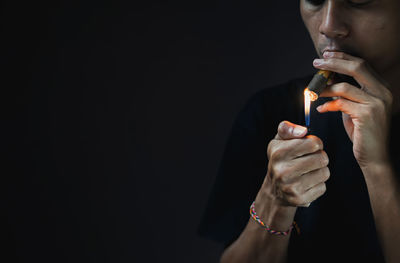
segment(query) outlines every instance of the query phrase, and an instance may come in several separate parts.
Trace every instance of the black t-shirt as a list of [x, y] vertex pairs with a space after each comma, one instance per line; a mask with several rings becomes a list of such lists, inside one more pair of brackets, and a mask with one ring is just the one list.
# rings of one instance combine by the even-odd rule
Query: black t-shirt
[[[311, 106], [311, 129], [313, 134], [321, 138], [330, 160], [329, 167], [331, 176], [327, 183], [327, 192], [307, 208], [298, 208], [295, 217], [301, 231], [300, 235], [292, 230], [289, 246], [289, 262], [335, 262], [350, 262], [354, 260], [361, 262], [384, 262], [381, 248], [379, 244], [365, 180], [352, 152], [352, 144], [345, 131], [340, 112], [318, 113], [315, 108], [329, 99], [321, 98]], [[303, 78], [293, 80], [284, 84], [261, 90], [252, 96], [238, 115], [231, 130], [213, 189], [206, 209], [198, 229], [198, 234], [221, 243], [226, 247], [236, 240], [244, 229], [250, 217], [249, 208], [261, 186], [267, 171], [268, 161], [266, 151], [269, 141], [275, 137], [279, 122], [285, 120], [304, 125], [304, 102], [303, 91], [313, 76], [308, 76]], [[398, 133], [398, 116], [393, 121], [392, 134]], [[397, 148], [392, 146], [392, 158], [400, 161]], [[391, 146], [400, 145], [393, 135]]]

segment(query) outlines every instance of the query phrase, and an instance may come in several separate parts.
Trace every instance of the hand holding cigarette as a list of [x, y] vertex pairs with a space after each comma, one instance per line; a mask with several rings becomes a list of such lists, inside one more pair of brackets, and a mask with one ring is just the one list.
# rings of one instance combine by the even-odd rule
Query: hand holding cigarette
[[315, 59], [314, 66], [319, 69], [328, 70], [353, 77], [360, 84], [361, 89], [346, 82], [337, 83], [329, 86], [321, 93], [321, 97], [339, 97], [338, 99], [325, 103], [316, 109], [321, 113], [332, 111], [341, 111], [345, 129], [350, 139], [353, 143], [353, 153], [362, 170], [372, 165], [386, 165], [390, 162], [388, 155], [388, 131], [390, 123], [390, 117], [393, 98], [391, 93], [386, 83], [378, 77], [377, 73], [373, 71], [371, 67], [363, 59], [352, 56], [342, 52], [324, 52], [324, 59]]

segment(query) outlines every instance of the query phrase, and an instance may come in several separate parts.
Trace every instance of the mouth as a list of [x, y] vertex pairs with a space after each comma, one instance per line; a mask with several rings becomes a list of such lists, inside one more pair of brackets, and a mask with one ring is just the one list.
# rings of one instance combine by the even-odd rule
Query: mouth
[[332, 48], [326, 47], [328, 48], [325, 48], [321, 51], [320, 52], [321, 57], [323, 57], [323, 54], [326, 52], [342, 52], [347, 53], [347, 52], [341, 49]]
[[359, 55], [357, 51], [356, 53], [355, 50], [351, 48], [347, 47], [329, 46], [324, 46], [326, 47], [321, 47], [319, 50], [320, 54], [319, 54], [322, 59], [324, 53], [329, 51], [330, 52], [342, 52], [351, 55], [351, 56], [360, 57], [360, 53]]
[[[356, 50], [346, 45], [342, 45], [339, 47], [340, 46], [333, 44], [335, 43], [325, 43], [328, 45], [320, 45], [319, 52], [320, 58], [323, 58], [323, 54], [326, 52], [342, 52], [355, 57], [361, 57], [359, 53], [354, 51]], [[360, 87], [353, 77], [335, 72], [331, 78], [331, 85], [342, 82], [346, 82], [350, 84], [355, 86]]]

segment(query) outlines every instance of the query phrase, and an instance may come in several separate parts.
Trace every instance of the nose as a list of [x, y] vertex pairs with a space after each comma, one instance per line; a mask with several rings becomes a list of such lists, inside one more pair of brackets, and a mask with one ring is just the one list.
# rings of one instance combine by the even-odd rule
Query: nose
[[349, 28], [345, 20], [345, 11], [340, 5], [339, 1], [328, 0], [323, 7], [321, 23], [319, 28], [319, 32], [329, 38], [335, 39], [336, 38], [345, 38], [349, 33]]

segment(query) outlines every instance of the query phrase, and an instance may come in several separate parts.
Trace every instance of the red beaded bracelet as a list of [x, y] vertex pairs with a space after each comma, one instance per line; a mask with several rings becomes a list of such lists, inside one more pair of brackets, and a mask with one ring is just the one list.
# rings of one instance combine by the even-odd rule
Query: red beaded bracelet
[[300, 230], [295, 221], [293, 223], [287, 231], [280, 231], [274, 230], [264, 223], [259, 217], [256, 213], [255, 211], [254, 200], [252, 204], [250, 207], [250, 214], [253, 219], [259, 223], [262, 227], [266, 229], [268, 233], [275, 235], [283, 235], [285, 236], [289, 234], [293, 227], [295, 227], [298, 233], [299, 234], [300, 234]]

